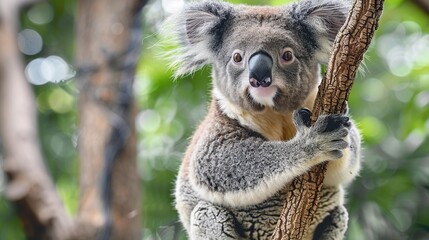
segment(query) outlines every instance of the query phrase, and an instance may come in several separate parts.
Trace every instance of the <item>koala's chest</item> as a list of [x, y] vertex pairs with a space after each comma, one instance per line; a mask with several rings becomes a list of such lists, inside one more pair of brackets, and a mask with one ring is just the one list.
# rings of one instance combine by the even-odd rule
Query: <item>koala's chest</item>
[[281, 114], [274, 111], [270, 109], [266, 109], [266, 110], [260, 113], [241, 112], [239, 119], [242, 124], [259, 133], [263, 136], [268, 140], [273, 141], [289, 140], [295, 135], [296, 131], [295, 127], [292, 121], [291, 113]]

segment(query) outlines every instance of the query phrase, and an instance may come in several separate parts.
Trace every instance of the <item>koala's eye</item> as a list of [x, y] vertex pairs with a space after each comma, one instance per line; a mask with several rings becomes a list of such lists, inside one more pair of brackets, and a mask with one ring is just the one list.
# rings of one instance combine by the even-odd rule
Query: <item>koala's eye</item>
[[233, 54], [233, 58], [234, 62], [238, 63], [242, 61], [242, 57], [240, 53], [236, 52], [234, 53]]
[[291, 50], [287, 49], [285, 49], [282, 54], [282, 59], [287, 62], [291, 62], [293, 59], [293, 52]]

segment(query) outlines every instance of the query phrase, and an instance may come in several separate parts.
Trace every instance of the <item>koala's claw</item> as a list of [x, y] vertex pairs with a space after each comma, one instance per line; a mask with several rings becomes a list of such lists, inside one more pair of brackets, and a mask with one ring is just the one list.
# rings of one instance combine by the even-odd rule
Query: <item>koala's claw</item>
[[330, 151], [329, 154], [330, 155], [332, 156], [332, 159], [338, 159], [342, 158], [344, 154], [343, 153], [342, 151], [338, 150], [332, 150], [334, 151]]
[[350, 128], [351, 126], [351, 122], [349, 120], [343, 124], [345, 127]]
[[344, 126], [345, 127], [350, 127], [351, 125], [349, 117], [343, 115], [337, 114], [334, 114], [326, 116], [325, 125], [321, 130], [321, 132], [331, 132], [339, 129]]
[[344, 154], [343, 153], [343, 149], [346, 149], [349, 145], [350, 144], [346, 141], [344, 140], [333, 140], [329, 142], [322, 145], [322, 147], [330, 157], [329, 158], [334, 160], [342, 158]]
[[347, 148], [349, 144], [347, 144], [349, 143], [343, 140], [334, 140], [332, 141], [331, 141], [327, 147], [328, 150], [338, 150]]
[[299, 115], [303, 124], [308, 127], [312, 126], [311, 125], [311, 117], [312, 113], [309, 109], [305, 108], [301, 108], [298, 112]]
[[[321, 133], [325, 133], [332, 132], [341, 128], [342, 127], [350, 128], [351, 126], [350, 118], [345, 115], [341, 114], [333, 114], [331, 115], [325, 115], [320, 117], [316, 123], [317, 127]], [[311, 127], [311, 120], [312, 112], [306, 108], [302, 108], [294, 112], [293, 116], [293, 120], [298, 128], [303, 126], [307, 127]]]

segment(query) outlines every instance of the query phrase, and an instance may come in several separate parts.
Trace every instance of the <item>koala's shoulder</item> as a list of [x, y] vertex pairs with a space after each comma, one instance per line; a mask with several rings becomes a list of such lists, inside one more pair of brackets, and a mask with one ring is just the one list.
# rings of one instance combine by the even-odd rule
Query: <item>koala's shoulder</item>
[[226, 115], [220, 108], [216, 100], [211, 102], [208, 113], [203, 121], [200, 125], [195, 133], [195, 137], [199, 139], [199, 141], [204, 140], [209, 141], [221, 138], [227, 138], [233, 140], [238, 140], [245, 139], [250, 137], [263, 138], [260, 134], [252, 130], [241, 125], [239, 121], [231, 118]]

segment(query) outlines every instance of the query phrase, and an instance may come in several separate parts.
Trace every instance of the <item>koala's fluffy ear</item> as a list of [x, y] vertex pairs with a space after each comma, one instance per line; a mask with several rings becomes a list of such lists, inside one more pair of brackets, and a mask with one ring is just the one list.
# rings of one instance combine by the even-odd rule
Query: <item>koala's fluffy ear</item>
[[173, 26], [174, 34], [179, 42], [180, 47], [174, 53], [174, 58], [173, 65], [177, 65], [176, 76], [190, 73], [209, 63], [222, 43], [223, 35], [227, 27], [227, 23], [231, 16], [232, 12], [232, 6], [228, 4], [217, 1], [203, 1], [205, 2], [195, 3], [187, 7], [180, 13], [170, 19], [170, 22]]
[[302, 24], [309, 26], [315, 36], [314, 37], [318, 44], [319, 51], [318, 58], [320, 61], [326, 63], [327, 59], [329, 56], [332, 45], [338, 32], [343, 25], [348, 15], [351, 6], [349, 0], [304, 0], [293, 5], [291, 13], [293, 19]]

